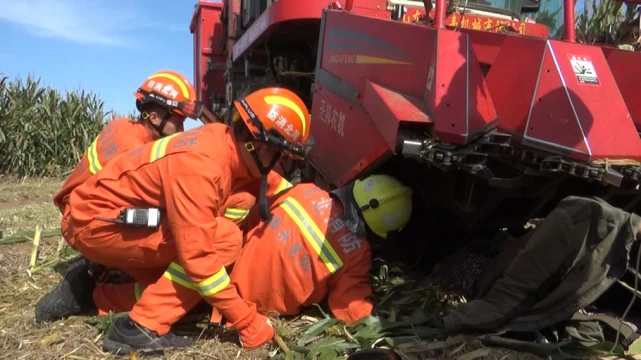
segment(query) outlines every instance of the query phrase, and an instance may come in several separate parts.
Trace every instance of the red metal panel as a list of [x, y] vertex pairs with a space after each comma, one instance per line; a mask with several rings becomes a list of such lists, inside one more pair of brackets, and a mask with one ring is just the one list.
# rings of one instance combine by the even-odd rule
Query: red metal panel
[[432, 126], [434, 134], [444, 141], [460, 144], [464, 144], [493, 125], [496, 115], [479, 66], [466, 34], [362, 16], [336, 11], [326, 11], [322, 32], [321, 59], [317, 70], [312, 115], [313, 123], [311, 132], [317, 142], [310, 156], [316, 167], [333, 183], [352, 180], [354, 176], [385, 154], [395, 152], [399, 124], [403, 122], [421, 123]]
[[480, 68], [473, 51], [467, 34], [445, 30], [425, 29], [436, 34], [436, 39], [430, 44], [434, 50], [430, 64], [423, 98], [426, 106], [431, 113], [434, 123], [434, 134], [441, 140], [457, 144], [466, 144], [478, 134], [486, 131], [496, 123], [496, 113]]
[[390, 150], [395, 151], [399, 122], [409, 122], [429, 124], [431, 121], [425, 111], [424, 103], [420, 100], [391, 90], [371, 82], [367, 81], [365, 85], [363, 97], [363, 106], [367, 113], [376, 115], [371, 117], [379, 132], [385, 139]]
[[427, 65], [432, 49], [425, 45], [433, 42], [434, 33], [427, 28], [335, 11], [328, 11], [327, 13], [321, 63], [321, 68], [330, 72], [351, 85], [362, 88], [365, 78], [378, 84], [418, 98], [422, 97], [427, 76]]
[[[466, 34], [382, 20], [345, 13], [328, 11], [321, 63], [320, 67], [362, 90], [363, 78], [391, 89], [425, 101], [425, 105], [435, 122], [434, 134], [445, 141], [463, 145], [476, 134], [485, 129], [496, 117], [480, 68], [472, 50]], [[426, 84], [430, 86], [438, 84], [430, 93], [426, 93]]]
[[377, 153], [376, 157], [381, 156], [381, 149], [389, 150], [387, 143], [367, 114], [359, 108], [352, 106], [346, 101], [325, 88], [320, 88], [315, 92], [312, 107], [312, 121], [311, 130], [316, 142], [309, 155], [310, 160], [317, 166], [319, 171], [325, 175], [331, 182], [340, 186], [342, 181], [348, 181], [352, 179], [344, 179], [345, 175], [357, 173], [372, 162], [372, 154]]
[[[563, 71], [560, 67], [560, 63], [568, 59], [558, 58], [551, 53], [550, 46], [546, 46], [542, 63], [542, 71], [534, 95], [535, 106], [533, 106], [524, 134], [526, 144], [531, 142], [537, 145], [542, 142], [558, 145], [562, 153], [566, 149], [574, 149], [574, 153], [569, 156], [588, 161], [590, 160], [591, 149], [588, 143], [588, 135], [595, 121], [586, 111], [586, 107], [578, 97], [569, 95], [572, 91], [569, 78], [564, 87], [562, 82]], [[559, 70], [556, 64], [559, 63]]]
[[487, 64], [491, 65], [499, 52], [506, 36], [517, 36], [515, 35], [510, 35], [479, 31], [467, 29], [461, 29], [460, 31], [469, 35], [475, 54], [479, 63]]
[[[592, 153], [592, 159], [619, 159], [623, 158], [628, 159], [641, 160], [641, 141], [630, 118], [629, 113], [602, 51], [599, 47], [558, 41], [549, 41], [550, 55], [554, 56], [566, 81], [566, 88], [572, 100], [578, 118], [581, 123]], [[583, 65], [576, 60], [572, 61], [573, 57], [584, 58], [593, 64], [600, 85], [590, 85], [575, 74]]]
[[[573, 43], [522, 37], [507, 37], [486, 79], [500, 119], [499, 128], [513, 134], [522, 144], [576, 159], [590, 162], [601, 159], [626, 159], [641, 160], [641, 143], [601, 49], [597, 47]], [[519, 61], [514, 61], [514, 54], [520, 54]]]
[[[203, 102], [211, 110], [210, 94], [225, 95], [225, 84], [223, 76], [226, 60], [222, 47], [222, 26], [220, 18], [224, 4], [207, 1], [200, 1], [193, 15], [190, 30], [193, 35], [194, 47], [194, 85], [198, 92], [199, 100]], [[214, 65], [218, 64], [222, 68], [209, 70], [210, 66], [210, 62]]]
[[[387, 0], [354, 0], [354, 4], [351, 13], [373, 17], [383, 19], [391, 19], [391, 12], [387, 10]], [[346, 3], [346, 0], [341, 0], [340, 3]]]
[[602, 48], [616, 82], [638, 131], [641, 131], [641, 93], [639, 90], [639, 71], [641, 68], [641, 53], [616, 49], [617, 48]]
[[532, 99], [536, 86], [538, 75], [546, 45], [545, 41], [539, 41], [534, 39], [505, 37], [504, 42], [490, 70], [485, 79], [493, 101], [499, 120], [499, 129], [513, 134], [518, 137], [525, 133], [525, 128]]

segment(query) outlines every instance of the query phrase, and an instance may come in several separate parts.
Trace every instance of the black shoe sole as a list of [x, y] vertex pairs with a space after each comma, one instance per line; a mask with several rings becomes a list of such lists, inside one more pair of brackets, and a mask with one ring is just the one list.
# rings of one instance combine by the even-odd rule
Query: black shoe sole
[[102, 351], [110, 353], [117, 355], [129, 355], [133, 351], [140, 354], [147, 354], [149, 355], [162, 353], [166, 351], [183, 350], [188, 347], [168, 347], [152, 349], [135, 349], [128, 345], [111, 340], [111, 339], [106, 338], [103, 340]]
[[103, 342], [102, 348], [104, 352], [112, 353], [118, 355], [127, 355], [131, 353], [131, 347], [127, 345], [116, 342], [109, 339], [104, 339]]

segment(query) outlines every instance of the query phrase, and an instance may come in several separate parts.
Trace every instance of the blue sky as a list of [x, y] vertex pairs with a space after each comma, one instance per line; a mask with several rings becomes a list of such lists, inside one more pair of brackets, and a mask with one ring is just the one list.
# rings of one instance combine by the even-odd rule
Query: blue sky
[[[31, 73], [41, 78], [43, 82], [62, 90], [80, 88], [97, 93], [104, 100], [106, 109], [114, 109], [122, 114], [135, 110], [133, 92], [148, 75], [159, 70], [170, 69], [180, 72], [193, 81], [193, 38], [189, 26], [197, 1], [159, 0], [0, 0], [0, 72], [13, 79], [18, 74], [24, 77]], [[187, 120], [186, 128], [197, 126], [199, 122]], [[550, 0], [557, 4], [561, 0]]]
[[[193, 39], [189, 27], [196, 1], [155, 0], [0, 0], [0, 71], [12, 79], [18, 74], [24, 77], [31, 73], [41, 78], [43, 82], [62, 90], [81, 88], [95, 92], [104, 100], [106, 108], [125, 113], [135, 110], [133, 93], [148, 75], [159, 70], [172, 69], [185, 75], [188, 79], [193, 80]], [[189, 127], [198, 126], [199, 122], [188, 120], [185, 125]]]

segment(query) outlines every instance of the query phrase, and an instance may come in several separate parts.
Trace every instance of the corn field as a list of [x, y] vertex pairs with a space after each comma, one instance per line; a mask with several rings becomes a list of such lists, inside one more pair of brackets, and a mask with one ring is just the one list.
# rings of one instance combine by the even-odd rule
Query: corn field
[[[29, 76], [24, 80], [18, 77], [12, 82], [0, 72], [0, 175], [27, 177], [58, 176], [68, 173], [77, 163], [81, 156], [108, 120], [121, 116], [111, 111], [105, 111], [103, 102], [93, 93], [79, 90], [63, 94], [53, 88], [41, 86], [39, 79]], [[641, 48], [641, 5], [627, 4], [611, 0], [582, 0], [583, 7], [577, 11], [576, 22], [577, 42], [592, 44], [610, 44], [631, 50]], [[550, 27], [550, 38], [561, 38], [563, 34], [561, 0], [542, 0], [541, 11], [535, 14], [525, 14]], [[134, 114], [130, 112], [127, 116], [133, 118]]]
[[577, 12], [576, 23], [576, 29], [577, 41], [582, 43], [593, 44], [628, 45], [634, 47], [639, 46], [639, 38], [641, 6], [634, 4], [625, 4], [622, 2], [610, 0], [584, 0], [584, 4], [583, 9]]
[[12, 81], [0, 73], [0, 175], [27, 177], [60, 176], [73, 169], [81, 156], [108, 120], [116, 115], [112, 112], [105, 112], [103, 103], [95, 94], [81, 90], [63, 93], [49, 87], [41, 86], [40, 79], [29, 76], [24, 80], [18, 77]]

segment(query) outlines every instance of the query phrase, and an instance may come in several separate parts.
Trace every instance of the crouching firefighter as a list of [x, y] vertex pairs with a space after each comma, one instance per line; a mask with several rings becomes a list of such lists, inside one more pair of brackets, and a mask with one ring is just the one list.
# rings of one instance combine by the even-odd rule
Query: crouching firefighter
[[[65, 239], [70, 240], [69, 231], [69, 198], [72, 190], [84, 182], [91, 176], [99, 171], [114, 157], [126, 151], [140, 146], [166, 136], [182, 131], [185, 118], [197, 119], [200, 115], [196, 110], [201, 107], [194, 101], [197, 97], [194, 87], [185, 77], [175, 72], [166, 70], [155, 73], [148, 77], [134, 93], [137, 108], [140, 112], [140, 117], [137, 122], [127, 118], [112, 119], [94, 140], [61, 189], [54, 197], [53, 202], [62, 212], [61, 230]], [[74, 243], [68, 243], [72, 248]]]
[[[237, 259], [243, 245], [243, 234], [240, 227], [245, 225], [248, 213], [255, 203], [255, 196], [246, 191], [239, 191], [230, 195], [219, 212], [217, 233], [221, 240], [211, 245], [227, 271]], [[130, 312], [146, 287], [139, 282], [111, 283], [98, 281], [93, 292], [93, 297], [87, 299], [87, 305], [81, 308], [89, 308], [92, 314], [103, 315], [111, 313]], [[267, 194], [272, 196], [292, 186], [288, 181], [276, 173], [272, 171], [268, 177], [268, 187]], [[55, 320], [79, 314], [59, 306], [55, 308], [48, 307], [49, 319], [55, 316]], [[161, 272], [147, 273], [143, 276], [149, 276], [147, 283], [156, 282], [163, 274], [165, 269], [161, 269]], [[75, 263], [71, 265], [71, 272], [82, 271], [82, 266], [87, 266], [85, 260], [81, 259], [79, 264]], [[91, 270], [104, 276], [105, 272], [100, 267], [93, 264], [89, 264]], [[91, 281], [86, 281], [85, 286], [93, 286]]]
[[[264, 313], [275, 311], [282, 315], [294, 315], [299, 313], [302, 307], [321, 302], [326, 296], [329, 307], [335, 317], [349, 324], [371, 314], [372, 304], [368, 297], [373, 294], [367, 278], [371, 265], [370, 247], [366, 238], [388, 238], [389, 233], [398, 231], [405, 227], [410, 218], [412, 210], [412, 191], [393, 177], [385, 175], [372, 175], [329, 193], [310, 183], [298, 184], [282, 194], [271, 206], [272, 218], [269, 223], [262, 222], [246, 234], [246, 242], [231, 274], [231, 280], [242, 298], [256, 304], [258, 311]], [[226, 316], [214, 308], [211, 322], [219, 322]]]
[[[307, 153], [310, 124], [309, 115], [303, 101], [292, 92], [281, 88], [272, 87], [255, 91], [235, 103], [242, 120], [234, 122], [231, 127], [218, 123], [213, 123], [162, 139], [122, 154], [104, 167], [101, 171], [73, 191], [70, 198], [71, 220], [75, 248], [90, 261], [126, 272], [145, 288], [128, 316], [116, 321], [102, 344], [105, 351], [123, 354], [133, 350], [151, 351], [188, 346], [192, 340], [176, 336], [170, 332], [172, 326], [201, 299], [216, 307], [228, 321], [230, 327], [239, 331], [242, 345], [249, 348], [264, 344], [271, 340], [274, 331], [266, 316], [256, 313], [255, 304], [243, 300], [231, 284], [222, 259], [215, 249], [215, 245], [228, 240], [220, 229], [220, 209], [230, 196], [232, 189], [262, 179], [260, 199], [265, 197], [267, 173], [282, 154], [304, 157]], [[87, 287], [85, 278], [68, 276], [64, 279], [70, 286], [55, 288], [53, 297], [80, 303], [92, 296], [93, 287]]]
[[[140, 112], [140, 117], [137, 122], [127, 118], [112, 119], [94, 140], [53, 200], [62, 213], [61, 232], [70, 247], [75, 248], [73, 232], [70, 226], [70, 195], [72, 191], [102, 169], [119, 154], [159, 139], [183, 131], [184, 120], [188, 117], [192, 119], [199, 118], [201, 105], [195, 100], [197, 96], [193, 85], [182, 75], [173, 71], [165, 70], [153, 74], [146, 79], [134, 93], [137, 108]], [[82, 314], [87, 306], [73, 302], [58, 301], [53, 292], [41, 298], [36, 307], [35, 316], [36, 322], [49, 322], [58, 320], [65, 315]], [[90, 272], [97, 279], [103, 274], [103, 268], [82, 258], [68, 269], [69, 275], [74, 274], [91, 281]], [[60, 291], [69, 292], [71, 289], [63, 289], [69, 282], [62, 281], [57, 285]], [[92, 271], [88, 271], [89, 266]]]

